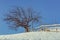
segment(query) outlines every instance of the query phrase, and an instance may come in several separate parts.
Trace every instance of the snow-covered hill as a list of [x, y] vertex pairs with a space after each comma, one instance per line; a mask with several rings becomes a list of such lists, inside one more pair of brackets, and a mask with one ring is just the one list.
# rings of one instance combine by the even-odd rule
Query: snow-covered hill
[[26, 33], [15, 34], [7, 35], [0, 35], [0, 40], [60, 40], [60, 32], [28, 32]]

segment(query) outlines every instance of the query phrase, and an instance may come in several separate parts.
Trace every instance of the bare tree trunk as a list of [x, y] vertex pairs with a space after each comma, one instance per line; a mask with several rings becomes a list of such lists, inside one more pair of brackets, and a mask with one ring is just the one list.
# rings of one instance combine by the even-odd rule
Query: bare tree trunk
[[25, 26], [27, 27], [24, 27], [26, 32], [29, 32], [29, 27]]

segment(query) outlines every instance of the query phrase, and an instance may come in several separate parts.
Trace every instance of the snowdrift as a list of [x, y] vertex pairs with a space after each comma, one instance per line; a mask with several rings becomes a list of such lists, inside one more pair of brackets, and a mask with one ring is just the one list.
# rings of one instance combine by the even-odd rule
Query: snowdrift
[[27, 32], [25, 33], [16, 34], [6, 35], [0, 35], [0, 40], [60, 40], [60, 32]]

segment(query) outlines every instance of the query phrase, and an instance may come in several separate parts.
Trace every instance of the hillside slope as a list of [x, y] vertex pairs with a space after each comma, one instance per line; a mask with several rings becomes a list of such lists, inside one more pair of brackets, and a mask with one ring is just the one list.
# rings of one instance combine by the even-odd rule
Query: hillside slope
[[0, 40], [60, 40], [60, 32], [28, 32], [26, 33], [15, 34], [7, 35], [0, 35]]

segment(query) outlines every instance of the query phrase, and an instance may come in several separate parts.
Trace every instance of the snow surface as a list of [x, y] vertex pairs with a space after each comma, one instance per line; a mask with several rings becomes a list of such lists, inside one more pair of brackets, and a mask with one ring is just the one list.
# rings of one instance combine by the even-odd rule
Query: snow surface
[[60, 40], [60, 32], [47, 32], [41, 31], [39, 32], [29, 32], [16, 34], [6, 35], [0, 35], [0, 40]]
[[48, 25], [42, 25], [38, 27], [36, 27], [34, 28], [38, 30], [36, 31], [41, 31], [39, 30], [45, 31], [49, 30], [50, 31], [59, 31], [60, 33], [60, 24], [50, 24]]

